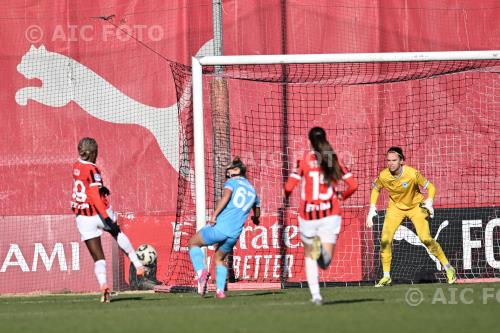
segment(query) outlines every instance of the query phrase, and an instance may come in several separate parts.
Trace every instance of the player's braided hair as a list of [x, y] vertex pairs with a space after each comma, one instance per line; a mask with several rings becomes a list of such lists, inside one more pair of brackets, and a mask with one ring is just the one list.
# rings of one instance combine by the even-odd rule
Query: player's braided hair
[[239, 156], [235, 156], [232, 162], [226, 167], [226, 171], [231, 169], [238, 168], [240, 169], [240, 171], [239, 175], [245, 177], [246, 173], [246, 167], [242, 161], [241, 160]]
[[96, 140], [92, 138], [88, 137], [84, 137], [79, 141], [78, 146], [78, 151], [79, 155], [82, 160], [87, 161], [93, 152], [97, 152], [98, 148], [98, 146]]
[[405, 160], [405, 156], [404, 156], [402, 148], [395, 146], [388, 148], [387, 154], [390, 153], [395, 153], [399, 156], [401, 160]]
[[317, 154], [318, 161], [320, 162], [320, 167], [323, 173], [324, 178], [330, 186], [333, 181], [337, 182], [342, 178], [343, 174], [338, 161], [338, 157], [328, 141], [326, 137], [326, 133], [324, 129], [320, 127], [313, 127], [309, 132], [309, 139], [314, 150]]

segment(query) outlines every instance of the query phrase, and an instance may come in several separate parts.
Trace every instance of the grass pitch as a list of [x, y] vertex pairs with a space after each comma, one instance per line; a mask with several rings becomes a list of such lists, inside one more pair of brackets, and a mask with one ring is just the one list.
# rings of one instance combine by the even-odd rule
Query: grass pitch
[[[322, 289], [325, 305], [316, 307], [309, 302], [310, 295], [307, 289], [293, 289], [270, 291], [229, 292], [226, 299], [214, 299], [212, 293], [204, 299], [195, 294], [171, 294], [129, 293], [116, 296], [111, 304], [99, 304], [97, 295], [59, 295], [24, 297], [0, 297], [0, 332], [62, 332], [66, 333], [93, 332], [234, 332], [415, 332], [423, 333], [440, 332], [497, 332], [500, 322], [500, 283], [487, 284], [466, 284], [449, 286], [444, 284], [400, 285], [384, 288], [362, 287], [342, 287]], [[417, 306], [409, 305], [407, 299], [415, 304], [421, 301]]]

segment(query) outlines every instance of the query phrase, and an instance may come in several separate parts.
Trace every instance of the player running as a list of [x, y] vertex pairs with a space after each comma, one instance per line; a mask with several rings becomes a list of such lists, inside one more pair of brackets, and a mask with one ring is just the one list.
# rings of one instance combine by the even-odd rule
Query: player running
[[[285, 196], [289, 196], [296, 185], [302, 180], [301, 195], [299, 210], [299, 223], [300, 237], [304, 246], [305, 267], [308, 284], [312, 297], [312, 302], [317, 305], [322, 305], [322, 299], [319, 286], [318, 264], [322, 269], [327, 269], [332, 259], [336, 241], [341, 228], [341, 221], [339, 201], [348, 199], [356, 190], [358, 186], [357, 182], [350, 172], [339, 160], [327, 139], [324, 129], [319, 127], [313, 127], [309, 133], [309, 138], [312, 149], [304, 155], [303, 159], [298, 161], [296, 169], [292, 172], [285, 185]], [[348, 187], [342, 192], [337, 191], [337, 185], [342, 179]]]
[[111, 192], [104, 186], [101, 174], [95, 163], [98, 155], [98, 146], [95, 139], [86, 137], [80, 140], [78, 147], [79, 159], [73, 164], [73, 176], [74, 182], [71, 206], [73, 211], [76, 215], [76, 223], [82, 239], [85, 243], [94, 261], [94, 271], [102, 292], [101, 302], [107, 303], [111, 302], [110, 289], [107, 284], [106, 271], [106, 263], [100, 237], [103, 230], [109, 232], [117, 242], [119, 246], [127, 255], [136, 268], [138, 276], [144, 275], [144, 269], [137, 256], [132, 245], [127, 237], [120, 229], [117, 223], [117, 217], [110, 206], [107, 197]]
[[[448, 283], [453, 284], [456, 280], [455, 270], [449, 263], [440, 245], [430, 234], [428, 217], [434, 218], [433, 200], [436, 192], [435, 186], [430, 182], [415, 169], [404, 164], [404, 156], [401, 147], [391, 147], [387, 153], [387, 167], [378, 176], [372, 184], [370, 207], [366, 222], [368, 228], [373, 227], [373, 217], [377, 216], [376, 204], [381, 189], [386, 188], [389, 193], [389, 202], [384, 221], [381, 237], [381, 259], [383, 270], [383, 277], [374, 287], [383, 287], [391, 284], [390, 270], [392, 258], [392, 243], [396, 230], [405, 218], [410, 219], [416, 230], [419, 239], [440, 262], [445, 269]], [[419, 186], [428, 191], [428, 197], [425, 201], [420, 191]]]
[[246, 171], [246, 167], [238, 156], [231, 163], [226, 170], [226, 175], [229, 179], [225, 183], [222, 197], [216, 204], [210, 223], [197, 232], [188, 242], [189, 252], [192, 264], [197, 276], [198, 293], [203, 297], [206, 293], [209, 274], [204, 264], [204, 255], [200, 247], [217, 244], [217, 248], [214, 259], [216, 267], [216, 292], [215, 296], [218, 298], [225, 298], [224, 292], [227, 274], [227, 268], [224, 261], [228, 253], [231, 252], [241, 233], [245, 222], [252, 208], [254, 214], [252, 218], [255, 225], [259, 225], [260, 209], [260, 201], [253, 186], [245, 177]]

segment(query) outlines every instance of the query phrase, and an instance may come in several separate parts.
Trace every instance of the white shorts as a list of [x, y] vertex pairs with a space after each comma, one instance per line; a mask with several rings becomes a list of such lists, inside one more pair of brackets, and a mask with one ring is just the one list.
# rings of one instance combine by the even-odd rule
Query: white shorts
[[[104, 226], [103, 222], [100, 215], [88, 216], [80, 215], [76, 217], [76, 224], [81, 236], [81, 240], [84, 241], [101, 236], [103, 232]], [[107, 209], [108, 216], [114, 221], [116, 221], [117, 217], [111, 207]]]
[[299, 223], [300, 237], [303, 243], [306, 244], [311, 245], [314, 237], [319, 236], [322, 243], [336, 243], [337, 237], [340, 232], [341, 228], [341, 215], [335, 215], [333, 216], [329, 216], [321, 219], [315, 220], [305, 220], [299, 217]]

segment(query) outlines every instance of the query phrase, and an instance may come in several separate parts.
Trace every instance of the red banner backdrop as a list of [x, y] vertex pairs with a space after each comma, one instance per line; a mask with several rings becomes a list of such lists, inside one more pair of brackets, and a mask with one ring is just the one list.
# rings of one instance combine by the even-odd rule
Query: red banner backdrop
[[[2, 240], [0, 244], [0, 260], [1, 264], [0, 273], [1, 278], [0, 293], [22, 293], [42, 291], [60, 292], [71, 291], [95, 291], [93, 262], [84, 244], [80, 242], [80, 238], [72, 217], [68, 215], [49, 215], [47, 216], [18, 216], [1, 218]], [[112, 238], [106, 235], [103, 239], [103, 248], [107, 257], [111, 258]], [[111, 261], [108, 261], [107, 269], [110, 282], [113, 275]], [[36, 233], [28, 232], [36, 224]]]

